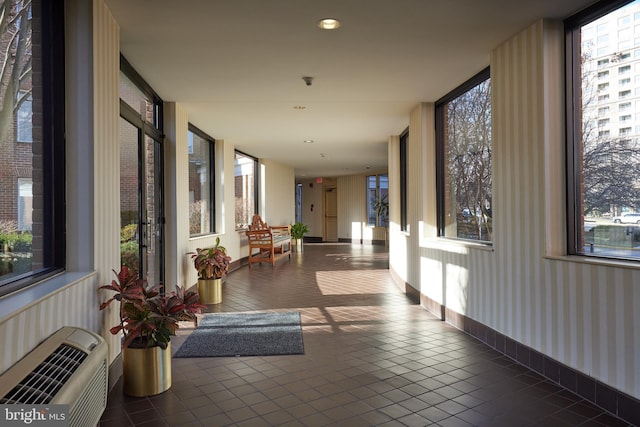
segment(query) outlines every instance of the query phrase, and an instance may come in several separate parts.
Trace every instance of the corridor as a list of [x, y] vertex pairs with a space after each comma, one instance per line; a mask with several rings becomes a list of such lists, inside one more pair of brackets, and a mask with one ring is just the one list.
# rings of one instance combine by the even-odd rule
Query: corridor
[[[290, 261], [281, 259], [273, 269], [267, 264], [240, 268], [227, 276], [221, 305], [209, 306], [209, 312], [296, 311], [301, 312], [305, 354], [285, 356], [172, 359], [173, 385], [168, 392], [148, 398], [131, 398], [122, 395], [121, 380], [111, 392], [101, 426], [366, 426], [619, 426], [628, 425], [518, 364], [437, 318], [413, 303], [393, 284], [388, 271], [388, 259], [384, 247], [341, 244], [307, 244], [303, 253], [293, 253]], [[172, 351], [176, 351], [192, 328], [188, 323], [172, 341]]]

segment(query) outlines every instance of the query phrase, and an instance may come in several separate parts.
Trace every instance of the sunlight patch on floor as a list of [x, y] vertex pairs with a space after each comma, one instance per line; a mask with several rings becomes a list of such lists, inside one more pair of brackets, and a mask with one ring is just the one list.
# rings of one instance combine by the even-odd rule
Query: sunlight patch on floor
[[320, 292], [324, 295], [350, 295], [365, 294], [388, 293], [393, 292], [393, 288], [389, 286], [388, 277], [388, 270], [339, 270], [335, 271], [320, 271], [316, 272], [316, 282]]

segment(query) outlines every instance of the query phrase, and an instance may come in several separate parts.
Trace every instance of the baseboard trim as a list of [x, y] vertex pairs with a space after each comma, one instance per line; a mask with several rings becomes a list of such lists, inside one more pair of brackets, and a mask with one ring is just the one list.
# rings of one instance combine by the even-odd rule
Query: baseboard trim
[[118, 380], [122, 377], [123, 372], [122, 359], [122, 352], [120, 352], [115, 358], [109, 367], [108, 374], [108, 387], [109, 393], [113, 389]]
[[397, 286], [414, 302], [418, 301], [421, 306], [442, 320], [461, 330], [499, 352], [562, 387], [574, 393], [627, 422], [640, 426], [640, 400], [637, 399], [575, 369], [561, 363], [532, 348], [525, 345], [477, 321], [448, 308], [421, 293], [403, 280], [390, 268], [391, 274]]

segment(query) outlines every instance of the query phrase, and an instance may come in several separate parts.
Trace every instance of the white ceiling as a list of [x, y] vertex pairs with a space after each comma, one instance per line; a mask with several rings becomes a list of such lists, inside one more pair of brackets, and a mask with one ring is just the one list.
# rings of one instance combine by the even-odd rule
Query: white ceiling
[[[259, 158], [269, 158], [294, 167], [298, 177], [334, 176], [363, 173], [368, 164], [372, 170], [386, 169], [388, 136], [400, 134], [407, 127], [410, 110], [420, 102], [435, 101], [488, 65], [490, 50], [540, 18], [564, 18], [593, 2], [586, 0], [351, 0], [105, 0], [121, 28], [121, 50], [125, 57], [165, 101], [178, 101], [188, 113], [189, 121], [213, 137], [233, 142], [236, 148]], [[333, 31], [319, 30], [315, 22], [326, 17], [341, 19], [342, 27]], [[313, 85], [306, 86], [302, 76], [314, 76]], [[295, 110], [293, 106], [306, 106], [305, 110]]]

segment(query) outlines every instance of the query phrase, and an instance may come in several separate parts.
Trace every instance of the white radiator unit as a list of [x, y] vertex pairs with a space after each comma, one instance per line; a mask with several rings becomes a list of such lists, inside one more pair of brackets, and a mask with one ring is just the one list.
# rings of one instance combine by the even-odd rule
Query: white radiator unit
[[97, 425], [106, 406], [108, 393], [107, 345], [102, 337], [84, 329], [72, 327], [63, 327], [44, 341], [0, 376], [0, 404], [24, 404], [29, 405], [64, 404], [69, 405], [69, 426], [74, 427], [84, 427]]

